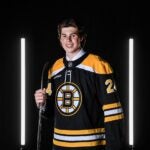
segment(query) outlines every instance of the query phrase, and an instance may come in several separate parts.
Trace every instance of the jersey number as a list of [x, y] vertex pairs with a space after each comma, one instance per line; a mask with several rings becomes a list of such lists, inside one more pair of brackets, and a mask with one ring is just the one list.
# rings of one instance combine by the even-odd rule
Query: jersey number
[[107, 89], [106, 90], [108, 94], [113, 93], [115, 91], [113, 85], [113, 81], [111, 79], [107, 79], [105, 82], [105, 84], [107, 87]]

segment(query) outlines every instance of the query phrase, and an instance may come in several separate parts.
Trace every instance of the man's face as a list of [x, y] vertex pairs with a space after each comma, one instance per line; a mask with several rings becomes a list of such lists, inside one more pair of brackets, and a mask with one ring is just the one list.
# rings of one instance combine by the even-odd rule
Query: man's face
[[81, 40], [83, 40], [79, 37], [78, 30], [78, 29], [74, 27], [63, 27], [61, 30], [60, 41], [61, 45], [68, 55], [69, 54], [73, 54], [80, 50], [81, 48]]

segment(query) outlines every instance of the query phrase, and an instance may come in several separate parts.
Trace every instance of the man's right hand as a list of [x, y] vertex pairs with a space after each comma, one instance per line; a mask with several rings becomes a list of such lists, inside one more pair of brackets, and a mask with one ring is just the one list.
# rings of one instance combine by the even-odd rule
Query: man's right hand
[[46, 90], [44, 89], [39, 89], [35, 91], [34, 95], [36, 104], [39, 109], [41, 107], [39, 106], [44, 106], [46, 103], [47, 95], [46, 94]]

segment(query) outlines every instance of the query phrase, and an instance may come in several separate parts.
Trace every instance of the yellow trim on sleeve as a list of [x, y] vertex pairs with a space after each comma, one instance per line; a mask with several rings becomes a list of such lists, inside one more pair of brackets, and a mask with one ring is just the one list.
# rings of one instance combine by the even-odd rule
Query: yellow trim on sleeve
[[82, 130], [63, 130], [55, 128], [54, 129], [54, 133], [66, 135], [86, 135], [90, 134], [103, 133], [105, 132], [105, 128], [98, 128], [94, 129]]
[[122, 114], [117, 115], [113, 116], [105, 117], [104, 122], [109, 122], [122, 119], [124, 118], [124, 115]]
[[118, 103], [115, 103], [103, 105], [102, 109], [105, 110], [114, 108], [121, 107], [121, 103], [120, 102], [116, 102]]

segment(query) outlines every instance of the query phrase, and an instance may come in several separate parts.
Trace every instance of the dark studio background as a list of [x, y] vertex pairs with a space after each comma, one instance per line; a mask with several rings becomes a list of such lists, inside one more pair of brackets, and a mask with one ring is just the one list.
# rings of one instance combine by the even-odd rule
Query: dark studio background
[[126, 118], [125, 129], [128, 137], [128, 65], [128, 39], [132, 36], [135, 40], [135, 112], [135, 149], [145, 150], [148, 145], [149, 131], [149, 99], [148, 95], [149, 85], [149, 66], [148, 62], [149, 58], [148, 51], [149, 50], [148, 43], [149, 36], [148, 31], [149, 27], [148, 23], [149, 17], [147, 4], [143, 2], [141, 3], [130, 1], [111, 2], [109, 1], [93, 3], [95, 2], [82, 2], [67, 1], [63, 2], [55, 1], [53, 5], [52, 2], [44, 3], [22, 1], [18, 1], [1, 3], [0, 8], [0, 58], [1, 77], [0, 112], [0, 141], [2, 149], [9, 150], [15, 150], [19, 149], [20, 141], [20, 38], [24, 36], [26, 38], [27, 64], [27, 100], [26, 98], [27, 116], [26, 118], [27, 122], [26, 140], [27, 144], [26, 149], [31, 150], [35, 149], [36, 143], [36, 138], [38, 119], [38, 111], [34, 102], [34, 91], [40, 87], [40, 83], [42, 68], [47, 59], [52, 63], [57, 58], [61, 57], [64, 53], [61, 48], [57, 39], [57, 30], [56, 25], [63, 17], [74, 16], [80, 19], [86, 25], [88, 34], [87, 38], [86, 49], [91, 52], [98, 53], [104, 58], [108, 60], [116, 72], [116, 77], [121, 101], [122, 101], [125, 110]]

